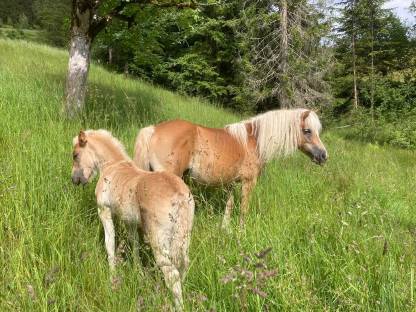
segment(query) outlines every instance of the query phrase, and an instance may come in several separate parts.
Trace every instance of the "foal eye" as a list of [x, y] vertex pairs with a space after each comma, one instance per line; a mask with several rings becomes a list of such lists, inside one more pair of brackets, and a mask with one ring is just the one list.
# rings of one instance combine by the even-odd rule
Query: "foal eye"
[[73, 160], [76, 160], [78, 156], [78, 153], [74, 153], [73, 156]]
[[303, 133], [306, 134], [311, 134], [311, 130], [309, 129], [302, 129]]

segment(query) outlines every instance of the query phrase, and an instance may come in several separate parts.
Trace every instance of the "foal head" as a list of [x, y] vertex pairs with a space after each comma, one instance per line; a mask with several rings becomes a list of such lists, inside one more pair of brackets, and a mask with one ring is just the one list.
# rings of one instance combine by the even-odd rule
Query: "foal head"
[[319, 136], [321, 129], [321, 125], [318, 117], [313, 111], [307, 110], [302, 112], [300, 120], [301, 133], [299, 138], [298, 147], [302, 151], [307, 155], [316, 163], [321, 165], [327, 160], [328, 156], [327, 152], [325, 147], [321, 141]]
[[88, 144], [87, 133], [83, 131], [80, 131], [79, 135], [73, 139], [73, 157], [72, 176], [72, 180], [74, 184], [79, 185], [80, 183], [84, 184], [88, 183], [96, 171], [97, 167], [97, 160], [94, 151], [91, 147], [91, 144]]

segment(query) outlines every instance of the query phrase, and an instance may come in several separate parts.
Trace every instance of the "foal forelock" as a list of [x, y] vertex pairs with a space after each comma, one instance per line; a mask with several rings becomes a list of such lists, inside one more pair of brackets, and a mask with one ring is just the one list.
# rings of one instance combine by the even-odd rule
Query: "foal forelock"
[[[123, 144], [117, 139], [108, 131], [103, 129], [97, 130], [88, 130], [84, 131], [87, 137], [87, 141], [93, 144], [95, 149], [100, 147], [96, 145], [105, 144], [107, 148], [114, 149], [114, 151], [122, 154], [125, 158], [130, 159], [127, 153]], [[73, 145], [76, 145], [78, 142], [78, 136], [73, 138]]]
[[[248, 135], [247, 131], [246, 124], [251, 124], [252, 134], [256, 138], [257, 144], [257, 150], [262, 162], [269, 162], [273, 157], [280, 156], [286, 156], [296, 151], [302, 134], [301, 123], [301, 117], [303, 112], [308, 111], [305, 109], [292, 109], [288, 110], [276, 110], [267, 112], [244, 121], [226, 126], [226, 130], [241, 143], [245, 146], [247, 145], [247, 139]], [[305, 121], [305, 126], [318, 133], [321, 131], [321, 124], [317, 115], [312, 110]]]

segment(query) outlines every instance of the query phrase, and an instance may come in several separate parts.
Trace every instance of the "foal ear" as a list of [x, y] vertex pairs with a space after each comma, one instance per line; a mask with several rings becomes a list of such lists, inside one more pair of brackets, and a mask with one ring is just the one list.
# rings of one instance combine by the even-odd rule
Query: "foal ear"
[[86, 145], [87, 141], [86, 135], [84, 131], [82, 129], [79, 133], [78, 137], [78, 141], [80, 146], [83, 147]]
[[305, 121], [305, 120], [309, 115], [311, 112], [310, 110], [307, 110], [303, 112], [301, 116], [301, 120], [302, 122]]

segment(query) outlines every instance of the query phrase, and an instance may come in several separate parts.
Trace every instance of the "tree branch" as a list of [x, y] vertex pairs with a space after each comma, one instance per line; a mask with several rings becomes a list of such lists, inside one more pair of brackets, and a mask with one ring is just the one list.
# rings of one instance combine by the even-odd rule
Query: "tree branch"
[[[113, 17], [128, 23], [129, 27], [134, 23], [134, 16], [124, 15], [122, 12], [127, 5], [138, 5], [145, 6], [150, 5], [162, 8], [168, 8], [187, 9], [185, 8], [195, 9], [198, 7], [203, 7], [215, 5], [219, 4], [219, 2], [208, 4], [198, 3], [192, 0], [187, 2], [179, 2], [179, 3], [171, 1], [167, 2], [160, 2], [156, 0], [133, 0], [129, 1], [121, 1], [120, 3], [104, 16], [96, 17], [90, 28], [90, 37], [94, 39], [98, 33], [104, 29], [112, 21]], [[101, 0], [96, 0], [94, 3], [94, 7], [97, 8], [101, 4]]]

